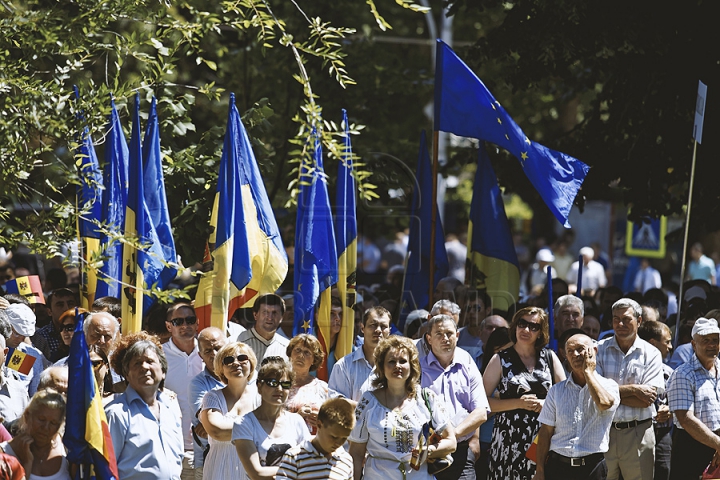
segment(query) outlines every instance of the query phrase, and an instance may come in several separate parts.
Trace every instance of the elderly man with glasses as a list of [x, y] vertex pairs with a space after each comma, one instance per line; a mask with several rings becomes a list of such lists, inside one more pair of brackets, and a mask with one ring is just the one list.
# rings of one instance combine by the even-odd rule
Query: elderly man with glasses
[[185, 455], [183, 462], [182, 479], [193, 480], [195, 476], [193, 462], [194, 456], [191, 426], [195, 411], [191, 404], [188, 391], [188, 387], [194, 377], [202, 371], [203, 362], [199, 352], [196, 337], [198, 326], [197, 318], [193, 307], [186, 303], [178, 303], [169, 308], [166, 317], [166, 326], [171, 335], [170, 340], [162, 346], [167, 359], [168, 369], [165, 381], [165, 387], [176, 393], [182, 414], [182, 427]]

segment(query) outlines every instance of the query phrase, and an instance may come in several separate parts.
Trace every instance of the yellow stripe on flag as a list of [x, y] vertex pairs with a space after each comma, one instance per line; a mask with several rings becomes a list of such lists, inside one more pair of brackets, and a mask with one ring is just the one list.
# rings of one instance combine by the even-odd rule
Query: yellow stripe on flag
[[354, 339], [355, 310], [352, 308], [356, 301], [356, 280], [357, 258], [357, 239], [353, 239], [345, 251], [340, 254], [338, 264], [338, 281], [337, 285], [343, 305], [342, 320], [342, 327], [337, 342], [335, 350], [336, 361], [353, 351]]
[[317, 314], [317, 321], [318, 337], [325, 351], [325, 358], [321, 367], [318, 371], [318, 378], [325, 381], [328, 381], [327, 358], [330, 349], [331, 335], [330, 331], [331, 327], [331, 288], [328, 288], [320, 293]]
[[81, 301], [82, 307], [89, 311], [94, 301], [97, 289], [97, 281], [98, 283], [97, 271], [94, 265], [99, 255], [100, 249], [100, 240], [95, 238], [89, 238], [85, 237], [81, 239], [84, 244], [84, 256], [87, 268], [86, 268], [84, 273], [85, 291]]
[[[468, 251], [469, 267], [474, 270], [471, 277], [476, 281], [469, 287], [479, 289], [487, 289], [487, 293], [492, 298], [492, 308], [507, 311], [518, 299], [520, 277], [518, 269], [515, 265], [500, 259], [491, 257], [472, 251]], [[474, 228], [470, 220], [468, 230], [468, 245], [472, 244], [471, 233]]]
[[[121, 301], [122, 313], [122, 333], [126, 334], [138, 332], [142, 329], [143, 299], [143, 293], [142, 286], [144, 281], [142, 269], [138, 268], [138, 252], [133, 246], [128, 243], [123, 243], [123, 256]], [[135, 212], [130, 208], [126, 208], [125, 230], [125, 234], [131, 237], [137, 238], [136, 221]]]

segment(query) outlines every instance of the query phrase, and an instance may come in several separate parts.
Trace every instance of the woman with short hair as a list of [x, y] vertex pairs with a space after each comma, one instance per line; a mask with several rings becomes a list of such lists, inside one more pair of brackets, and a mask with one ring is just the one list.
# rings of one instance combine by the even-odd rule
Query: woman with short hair
[[319, 368], [325, 357], [319, 340], [314, 336], [307, 334], [301, 334], [294, 337], [289, 343], [286, 352], [295, 374], [295, 379], [290, 390], [286, 406], [289, 411], [300, 414], [305, 420], [311, 434], [317, 434], [317, 415], [320, 407], [328, 397], [328, 383], [310, 374]]

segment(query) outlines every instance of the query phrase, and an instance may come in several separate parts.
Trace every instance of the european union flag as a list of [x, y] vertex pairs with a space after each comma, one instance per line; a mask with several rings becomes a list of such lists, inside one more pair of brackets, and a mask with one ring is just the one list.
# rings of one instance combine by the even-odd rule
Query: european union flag
[[314, 309], [322, 292], [332, 287], [338, 280], [338, 258], [326, 178], [323, 168], [322, 151], [319, 133], [313, 128], [311, 139], [313, 143], [313, 161], [304, 160], [300, 168], [300, 193], [298, 197], [298, 206], [296, 226], [294, 282], [295, 286], [294, 315], [294, 334], [310, 333], [313, 327]]
[[498, 182], [485, 148], [481, 144], [471, 204], [468, 231], [468, 252], [466, 282], [474, 289], [487, 289], [488, 294], [493, 300], [493, 307], [507, 311], [511, 305], [517, 301], [519, 289], [519, 264], [513, 242], [509, 223], [505, 211]]
[[[426, 135], [424, 130], [421, 135], [420, 148], [416, 176], [417, 183], [413, 191], [411, 209], [411, 216], [408, 246], [408, 256], [405, 280], [403, 289], [402, 306], [403, 315], [400, 324], [400, 330], [404, 325], [404, 319], [411, 310], [428, 307], [431, 300], [429, 295], [430, 285], [430, 269], [432, 225], [431, 217], [432, 213], [432, 202], [437, 202], [432, 196], [432, 170], [426, 142]], [[433, 288], [448, 272], [449, 266], [442, 223], [438, 215], [435, 232], [435, 251], [434, 260], [435, 268], [433, 282]]]
[[495, 144], [509, 151], [519, 160], [527, 176], [554, 215], [565, 227], [569, 229], [568, 216], [572, 205], [590, 167], [582, 162], [568, 155], [550, 149], [530, 140], [470, 68], [443, 41], [437, 40], [434, 130], [450, 132], [456, 135], [484, 140]]

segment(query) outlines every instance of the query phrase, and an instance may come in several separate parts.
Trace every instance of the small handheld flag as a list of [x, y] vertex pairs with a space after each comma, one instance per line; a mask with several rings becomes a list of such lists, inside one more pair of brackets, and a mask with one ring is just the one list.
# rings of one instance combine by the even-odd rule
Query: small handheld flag
[[5, 366], [22, 374], [27, 375], [29, 374], [37, 358], [31, 355], [11, 347], [8, 347], [8, 351], [6, 355]]

